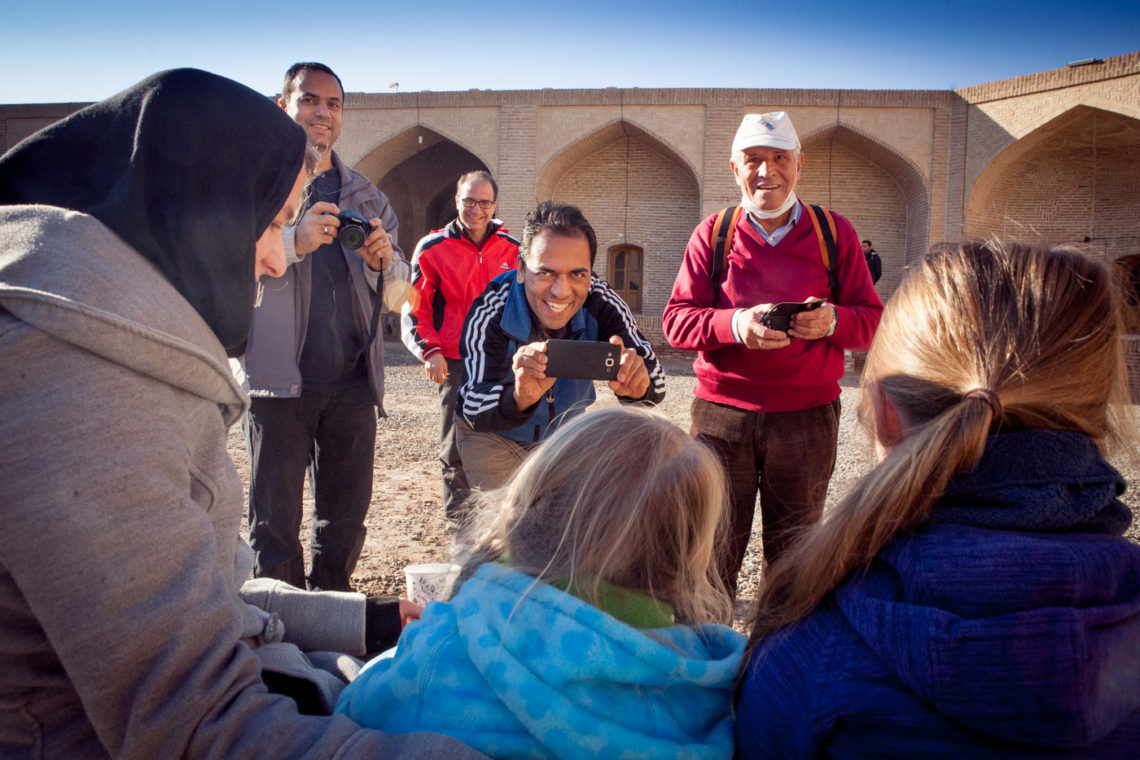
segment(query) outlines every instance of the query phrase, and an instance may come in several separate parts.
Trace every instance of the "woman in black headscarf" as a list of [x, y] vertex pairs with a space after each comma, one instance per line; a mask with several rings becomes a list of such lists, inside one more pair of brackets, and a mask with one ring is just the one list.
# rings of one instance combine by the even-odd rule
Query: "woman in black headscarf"
[[82, 110], [24, 140], [0, 159], [0, 204], [42, 204], [82, 212], [96, 218], [154, 266], [197, 311], [232, 357], [240, 354], [248, 331], [255, 289], [254, 260], [249, 251], [285, 203], [302, 167], [305, 135], [266, 98], [237, 83], [201, 71], [184, 69], [160, 73], [117, 95]]
[[240, 602], [236, 590], [250, 569], [239, 535], [243, 499], [240, 480], [225, 450], [226, 429], [245, 411], [246, 397], [230, 373], [225, 356], [240, 354], [248, 331], [259, 275], [282, 273], [281, 226], [296, 208], [303, 185], [304, 132], [269, 100], [237, 83], [197, 70], [159, 73], [34, 135], [0, 158], [0, 551], [0, 755], [37, 757], [326, 756], [345, 751], [406, 757], [467, 754], [461, 744], [432, 737], [390, 737], [360, 729], [346, 719], [301, 717], [290, 699], [266, 693], [257, 649], [288, 658], [288, 645], [275, 643], [275, 619]]

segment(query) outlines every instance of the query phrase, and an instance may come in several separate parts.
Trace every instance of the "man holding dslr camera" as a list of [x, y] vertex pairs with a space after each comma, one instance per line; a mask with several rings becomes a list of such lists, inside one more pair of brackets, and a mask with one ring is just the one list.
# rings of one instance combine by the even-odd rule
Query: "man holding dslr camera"
[[[323, 63], [296, 63], [287, 71], [278, 104], [302, 127], [321, 157], [316, 176], [307, 190], [301, 222], [282, 231], [289, 266], [283, 278], [262, 284], [244, 359], [252, 401], [246, 427], [251, 473], [249, 500], [250, 543], [256, 554], [255, 575], [280, 579], [300, 588], [346, 591], [364, 540], [363, 522], [371, 500], [377, 407], [383, 412], [383, 341], [376, 336], [381, 303], [392, 312], [399, 309], [407, 293], [409, 269], [397, 244], [397, 220], [387, 198], [362, 175], [347, 167], [331, 148], [341, 132], [344, 91], [338, 76]], [[306, 577], [299, 536], [306, 467], [315, 501], [310, 570]]]

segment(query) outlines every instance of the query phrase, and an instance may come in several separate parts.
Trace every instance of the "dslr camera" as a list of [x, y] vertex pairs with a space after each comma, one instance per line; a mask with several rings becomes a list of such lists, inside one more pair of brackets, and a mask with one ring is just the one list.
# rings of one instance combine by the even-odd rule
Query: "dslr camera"
[[363, 244], [366, 238], [374, 228], [362, 214], [353, 210], [344, 210], [336, 215], [339, 222], [338, 240], [345, 249], [358, 250]]

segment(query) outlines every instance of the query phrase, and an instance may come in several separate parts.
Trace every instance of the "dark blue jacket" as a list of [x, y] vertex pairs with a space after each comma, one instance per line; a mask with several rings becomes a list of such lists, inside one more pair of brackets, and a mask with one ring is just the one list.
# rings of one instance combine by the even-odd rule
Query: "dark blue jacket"
[[1140, 757], [1140, 547], [1121, 537], [1132, 516], [1118, 498], [1125, 484], [1090, 439], [1077, 433], [1026, 432], [992, 436], [978, 468], [952, 480], [927, 527], [889, 543], [865, 573], [855, 572], [806, 619], [762, 643], [749, 667], [738, 704], [737, 753], [741, 758], [798, 757], [891, 758]]
[[[514, 401], [512, 359], [519, 347], [541, 339], [534, 332], [530, 307], [522, 284], [513, 270], [496, 277], [472, 305], [464, 325], [459, 349], [463, 365], [463, 381], [458, 391], [457, 412], [472, 429], [482, 432], [494, 432], [521, 443], [534, 443], [542, 440], [562, 422], [586, 409], [596, 399], [593, 381], [561, 378], [557, 380], [545, 397], [530, 408], [519, 410]], [[613, 335], [620, 335], [625, 346], [634, 348], [643, 359], [650, 376], [650, 384], [642, 399], [618, 398], [623, 401], [642, 401], [656, 405], [665, 395], [665, 376], [649, 343], [640, 332], [627, 305], [604, 281], [592, 274], [591, 288], [583, 305], [569, 320], [566, 338], [584, 341], [606, 341]]]

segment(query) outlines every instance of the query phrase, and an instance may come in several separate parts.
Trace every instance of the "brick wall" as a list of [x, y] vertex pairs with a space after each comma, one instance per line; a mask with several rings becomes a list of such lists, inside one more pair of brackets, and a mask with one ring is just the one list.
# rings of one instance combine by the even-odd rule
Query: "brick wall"
[[663, 343], [660, 320], [689, 236], [700, 218], [698, 186], [690, 171], [654, 145], [640, 139], [626, 137], [614, 141], [578, 162], [553, 184], [552, 198], [579, 206], [594, 227], [599, 241], [599, 250], [594, 269], [603, 278], [608, 278], [609, 266], [608, 247], [624, 242], [643, 248], [643, 278], [645, 285], [640, 313], [647, 336], [656, 347]]
[[[861, 237], [871, 238], [885, 261], [879, 292], [888, 298], [908, 263], [923, 253], [931, 242], [990, 234], [1083, 244], [1085, 252], [1108, 261], [1140, 251], [1136, 204], [1140, 189], [1140, 60], [1139, 51], [1082, 67], [1057, 69], [950, 91], [699, 89], [636, 89], [371, 93], [348, 93], [340, 153], [390, 194], [401, 219], [403, 246], [410, 251], [415, 239], [447, 214], [449, 190], [460, 172], [481, 164], [495, 173], [500, 185], [499, 216], [516, 232], [535, 202], [553, 196], [580, 204], [598, 229], [601, 250], [596, 271], [607, 273], [606, 247], [624, 240], [645, 248], [646, 286], [641, 321], [653, 336], [689, 233], [700, 218], [737, 201], [739, 194], [727, 165], [732, 137], [744, 113], [787, 109], [800, 130], [807, 160], [800, 195], [829, 205], [852, 220]], [[79, 108], [84, 104], [0, 105], [0, 149], [5, 150], [35, 130]]]
[[1140, 193], [1140, 122], [1096, 109], [1082, 108], [1059, 117], [1008, 150], [1003, 159], [979, 178], [967, 207], [966, 233], [977, 237], [996, 236], [1055, 244], [1079, 244], [1090, 254], [1106, 262], [1140, 252], [1140, 217], [1136, 206]]
[[805, 164], [798, 192], [804, 200], [821, 203], [844, 215], [852, 222], [860, 239], [870, 239], [883, 260], [883, 277], [876, 286], [884, 300], [897, 287], [908, 264], [927, 251], [927, 207], [926, 185], [914, 167], [868, 137], [845, 127], [837, 127], [818, 135], [804, 144]]

